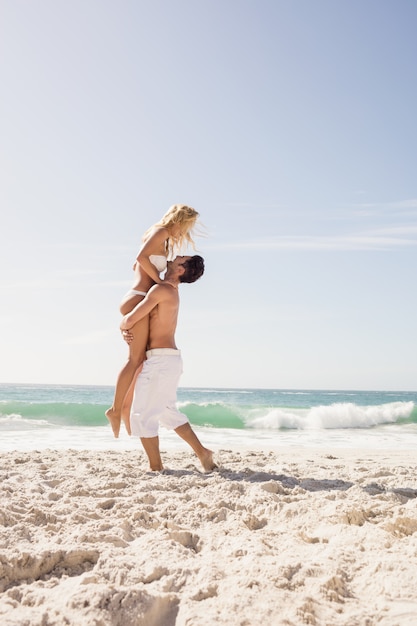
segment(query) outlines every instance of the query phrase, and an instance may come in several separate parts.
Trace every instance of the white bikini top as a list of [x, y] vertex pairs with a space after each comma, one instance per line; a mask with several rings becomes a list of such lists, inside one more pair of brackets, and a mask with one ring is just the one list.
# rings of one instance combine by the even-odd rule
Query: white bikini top
[[158, 272], [162, 272], [166, 270], [167, 266], [167, 260], [166, 256], [162, 255], [150, 255], [149, 258], [150, 262], [155, 266], [158, 271]]

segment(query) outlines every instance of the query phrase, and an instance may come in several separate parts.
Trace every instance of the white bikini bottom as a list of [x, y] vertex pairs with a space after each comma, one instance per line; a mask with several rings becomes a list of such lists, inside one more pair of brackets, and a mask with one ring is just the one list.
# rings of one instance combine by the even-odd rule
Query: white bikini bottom
[[146, 292], [133, 289], [131, 289], [125, 294], [124, 299], [128, 297], [134, 296], [137, 295], [144, 296], [144, 298], [147, 294]]

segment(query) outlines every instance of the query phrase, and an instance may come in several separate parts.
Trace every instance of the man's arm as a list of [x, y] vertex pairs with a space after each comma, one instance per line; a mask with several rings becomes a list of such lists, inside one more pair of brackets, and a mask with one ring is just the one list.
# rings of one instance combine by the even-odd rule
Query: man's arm
[[142, 301], [127, 315], [123, 316], [120, 326], [121, 331], [131, 329], [134, 325], [136, 323], [146, 316], [165, 298], [166, 292], [166, 287], [158, 284], [153, 286]]

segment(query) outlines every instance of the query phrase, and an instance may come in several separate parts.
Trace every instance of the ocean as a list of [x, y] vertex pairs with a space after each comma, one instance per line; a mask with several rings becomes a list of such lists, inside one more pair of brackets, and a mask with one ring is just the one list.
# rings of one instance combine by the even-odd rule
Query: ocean
[[[214, 450], [227, 449], [253, 449], [274, 450], [284, 446], [293, 446], [333, 448], [417, 448], [417, 392], [247, 389], [179, 388], [178, 393], [178, 408], [186, 414], [203, 444]], [[114, 439], [104, 412], [111, 403], [114, 387], [100, 386], [0, 384], [0, 451], [24, 451], [50, 449], [129, 450], [141, 447], [138, 439], [127, 436], [122, 427], [119, 439]], [[185, 444], [175, 433], [161, 428], [160, 433], [161, 450], [184, 449]]]

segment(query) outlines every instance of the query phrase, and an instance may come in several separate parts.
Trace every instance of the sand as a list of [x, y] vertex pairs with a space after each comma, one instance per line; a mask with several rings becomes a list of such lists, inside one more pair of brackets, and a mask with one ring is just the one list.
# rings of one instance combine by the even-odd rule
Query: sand
[[206, 474], [200, 472], [198, 462], [187, 450], [164, 453], [166, 472], [150, 473], [140, 449], [126, 452], [66, 451], [17, 452], [1, 454], [0, 553], [0, 625], [5, 626], [197, 626], [209, 624], [235, 626], [315, 625], [342, 626], [415, 626], [417, 622], [417, 488], [416, 459], [414, 451], [327, 450], [291, 448], [268, 453], [224, 450], [218, 452], [219, 470]]

